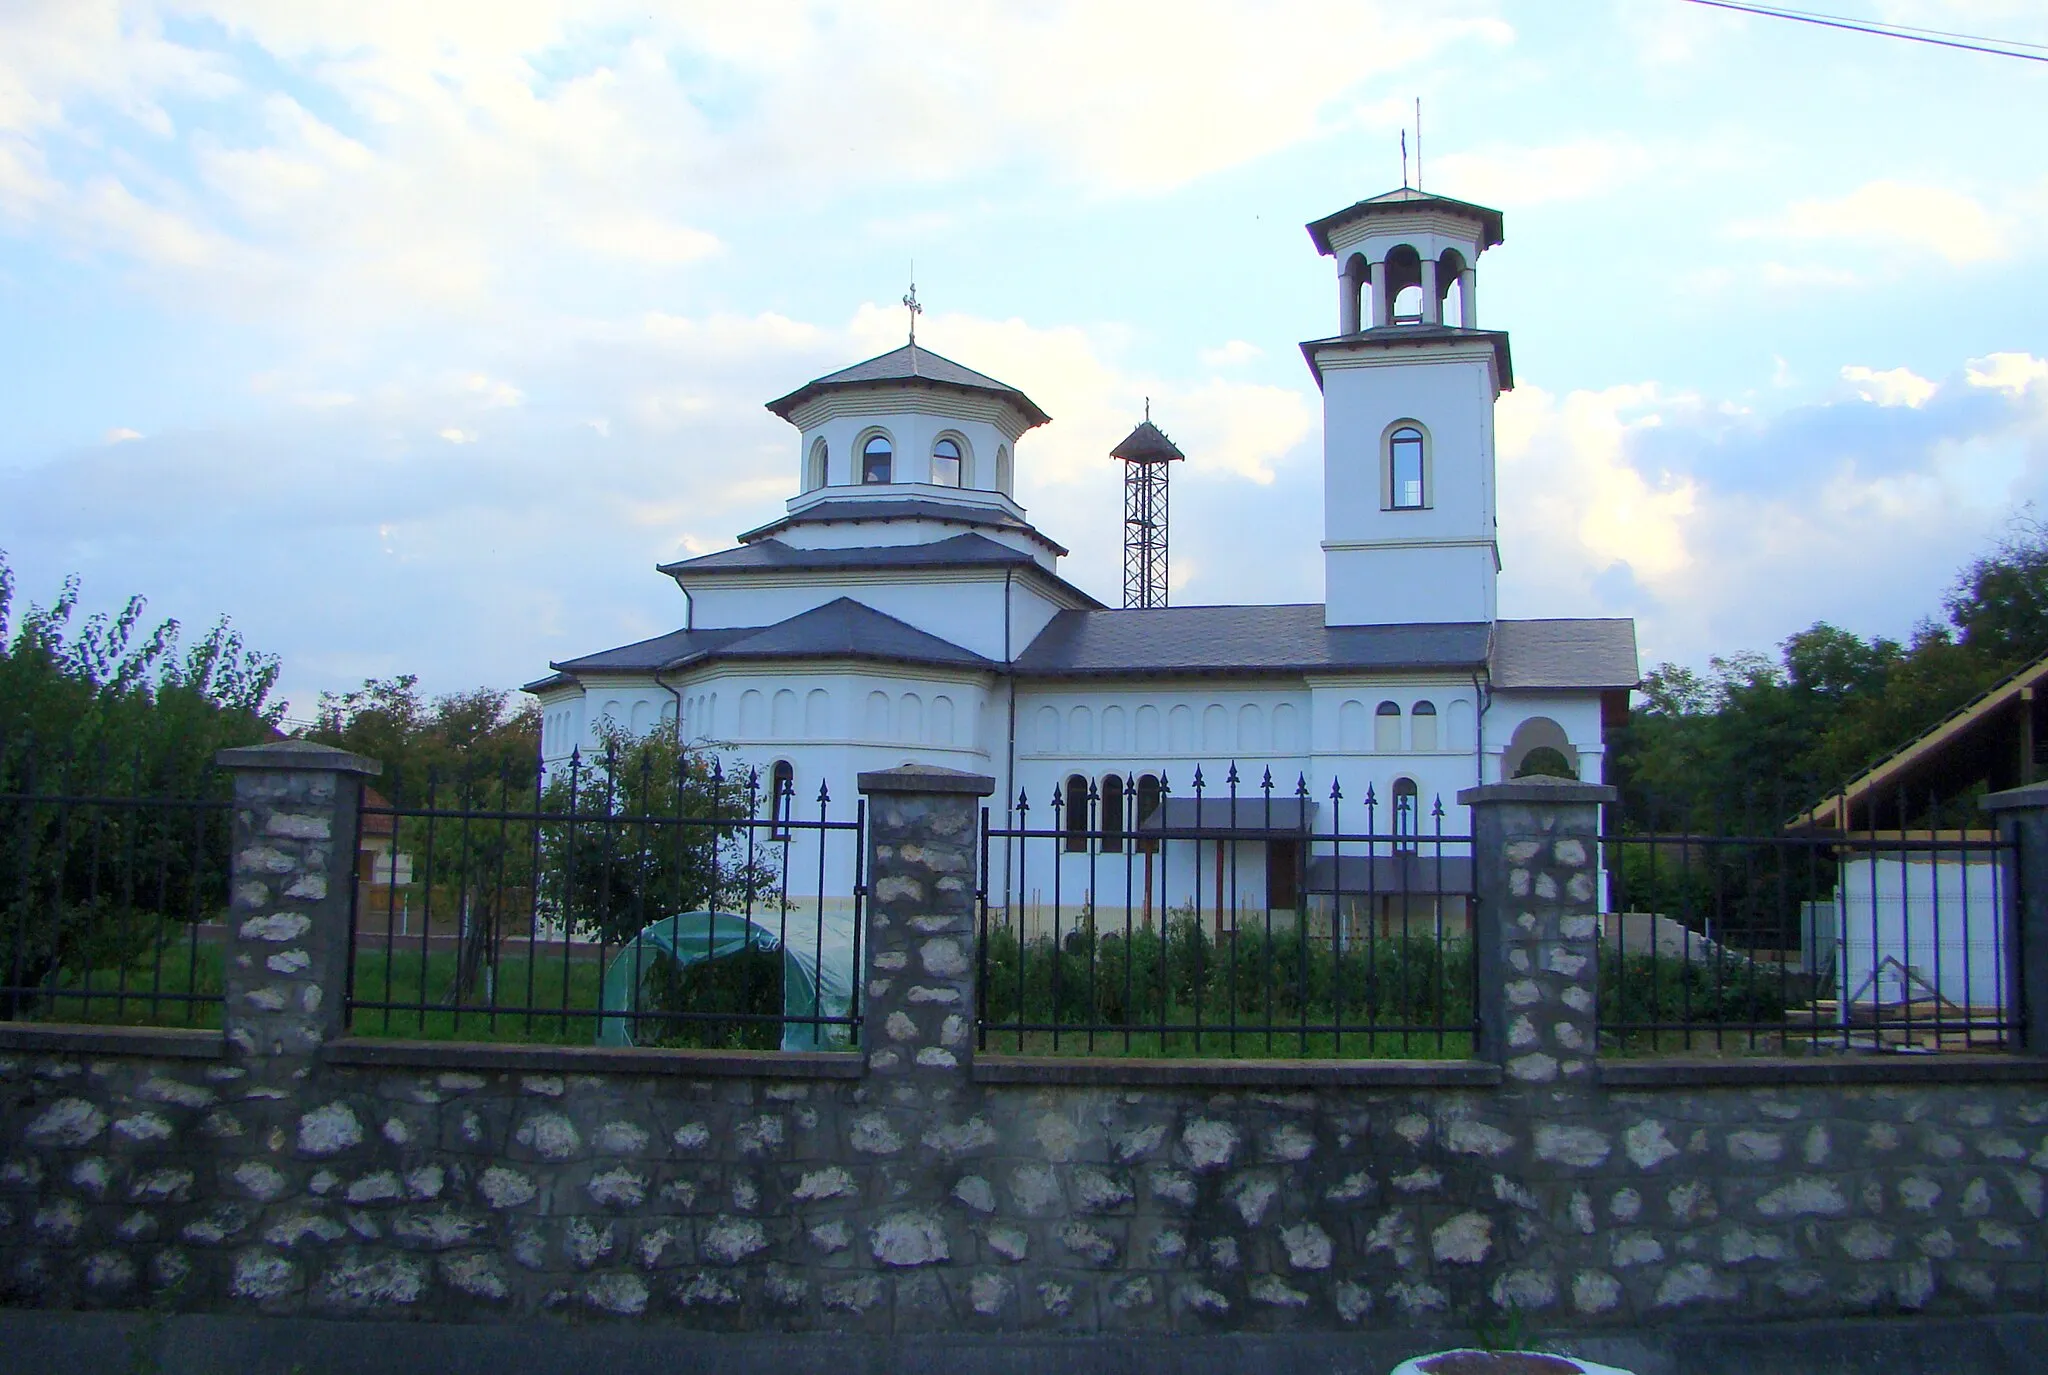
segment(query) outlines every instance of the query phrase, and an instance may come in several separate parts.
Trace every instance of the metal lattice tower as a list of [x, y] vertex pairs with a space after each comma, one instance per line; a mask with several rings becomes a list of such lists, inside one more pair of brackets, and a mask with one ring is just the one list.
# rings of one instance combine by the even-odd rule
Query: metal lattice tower
[[1165, 608], [1168, 596], [1168, 525], [1169, 463], [1184, 460], [1185, 456], [1150, 420], [1148, 398], [1145, 418], [1110, 454], [1125, 464], [1124, 537], [1124, 608]]

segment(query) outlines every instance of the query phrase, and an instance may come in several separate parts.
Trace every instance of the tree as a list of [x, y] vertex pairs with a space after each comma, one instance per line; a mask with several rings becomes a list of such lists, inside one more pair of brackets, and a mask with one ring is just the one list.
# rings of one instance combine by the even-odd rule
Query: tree
[[[15, 991], [0, 997], [0, 1021], [29, 1015], [41, 1000], [28, 989], [56, 986], [93, 968], [123, 968], [168, 936], [167, 927], [216, 916], [225, 904], [226, 811], [192, 804], [222, 797], [224, 781], [212, 762], [216, 750], [273, 738], [283, 705], [268, 701], [279, 669], [276, 658], [249, 650], [224, 618], [187, 649], [174, 619], [144, 631], [144, 600], [135, 596], [114, 617], [95, 613], [74, 629], [81, 584], [70, 576], [49, 608], [31, 604], [14, 622], [15, 576], [0, 552], [0, 793], [12, 796], [0, 811], [0, 985]], [[82, 797], [123, 801], [57, 801]]]
[[769, 840], [769, 831], [746, 823], [769, 814], [764, 781], [751, 771], [727, 772], [717, 756], [686, 747], [665, 727], [639, 737], [605, 723], [602, 748], [550, 782], [544, 803], [542, 902], [568, 929], [594, 933], [605, 943], [622, 943], [662, 916], [696, 910], [728, 910], [751, 916], [779, 903], [781, 846]]
[[[474, 990], [505, 932], [513, 910], [531, 901], [535, 889], [533, 812], [539, 799], [539, 708], [531, 699], [514, 704], [512, 692], [481, 687], [427, 699], [419, 692], [417, 675], [365, 680], [358, 689], [342, 694], [323, 693], [308, 738], [361, 754], [385, 766], [373, 785], [399, 814], [394, 847], [415, 857], [417, 874], [429, 888], [429, 900], [455, 906], [460, 934], [456, 996]], [[447, 819], [404, 812], [452, 813]]]

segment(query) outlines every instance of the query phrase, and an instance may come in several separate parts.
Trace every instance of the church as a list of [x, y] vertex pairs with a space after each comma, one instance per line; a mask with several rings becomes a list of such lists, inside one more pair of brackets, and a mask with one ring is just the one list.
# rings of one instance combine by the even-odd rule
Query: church
[[[1312, 834], [1362, 829], [1368, 789], [1380, 832], [1425, 832], [1468, 833], [1457, 790], [1538, 770], [1603, 780], [1603, 730], [1621, 720], [1638, 673], [1633, 622], [1613, 619], [1507, 620], [1499, 617], [1494, 404], [1513, 381], [1507, 334], [1478, 325], [1477, 262], [1504, 234], [1500, 212], [1406, 187], [1359, 202], [1306, 226], [1316, 249], [1335, 262], [1336, 333], [1300, 345], [1324, 404], [1324, 598], [1319, 604], [1167, 606], [1163, 533], [1167, 477], [1181, 453], [1149, 418], [1106, 458], [1127, 464], [1125, 606], [1109, 606], [1059, 573], [1064, 548], [1014, 498], [1029, 434], [1052, 419], [1021, 390], [916, 345], [909, 345], [816, 379], [767, 404], [797, 432], [791, 452], [796, 491], [779, 518], [739, 535], [737, 547], [660, 566], [681, 592], [675, 631], [560, 662], [528, 688], [543, 708], [543, 762], [554, 771], [597, 744], [602, 721], [640, 733], [666, 727], [759, 770], [764, 788], [812, 814], [822, 784], [845, 816], [860, 772], [915, 762], [992, 775], [997, 820], [1024, 795], [1032, 827], [1052, 827], [1054, 796], [1104, 831], [1179, 823], [1198, 769], [1215, 799], [1234, 765], [1248, 800], [1269, 769], [1293, 827]], [[1245, 864], [1267, 873], [1271, 907], [1295, 908], [1295, 864], [1275, 863], [1272, 815], [1245, 804]], [[1085, 859], [1096, 883], [1110, 838]]]

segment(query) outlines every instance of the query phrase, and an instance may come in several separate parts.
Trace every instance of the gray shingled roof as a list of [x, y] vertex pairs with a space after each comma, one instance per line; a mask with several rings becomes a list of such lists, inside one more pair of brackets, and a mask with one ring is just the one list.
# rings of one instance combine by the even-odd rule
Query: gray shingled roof
[[1485, 671], [1496, 688], [1632, 688], [1639, 678], [1632, 620], [1560, 620], [1382, 626], [1326, 627], [1320, 603], [1275, 606], [1220, 606], [1060, 612], [1019, 658], [1016, 672], [1031, 677], [1120, 677], [1167, 674], [1290, 674], [1331, 671]]
[[[1001, 667], [984, 657], [849, 598], [844, 597], [769, 626], [681, 631], [551, 665], [560, 674], [667, 671], [710, 660], [850, 658], [987, 669]], [[550, 683], [551, 678], [527, 685], [530, 692]]]
[[786, 420], [794, 408], [821, 392], [848, 388], [894, 386], [911, 383], [998, 396], [1008, 400], [1027, 416], [1028, 428], [1047, 423], [1051, 418], [1020, 390], [910, 343], [906, 346], [813, 380], [788, 395], [767, 403], [767, 408]]
[[1091, 608], [1103, 605], [1097, 599], [1048, 570], [1029, 554], [970, 531], [939, 541], [906, 545], [863, 546], [811, 549], [794, 547], [779, 540], [766, 539], [715, 553], [659, 566], [659, 571], [671, 576], [781, 571], [823, 573], [875, 570], [1015, 569], [1045, 580]]
[[1493, 686], [1504, 689], [1585, 688], [1632, 689], [1641, 680], [1633, 619], [1602, 619], [1503, 620], [1496, 624], [1489, 674]]
[[660, 565], [663, 574], [778, 570], [837, 571], [877, 568], [952, 568], [1038, 565], [1030, 554], [971, 532], [932, 542], [916, 544], [819, 548], [798, 548], [776, 539], [763, 539], [731, 549]]
[[1344, 209], [1310, 223], [1306, 227], [1320, 254], [1329, 255], [1333, 251], [1329, 239], [1330, 231], [1358, 219], [1373, 218], [1393, 212], [1421, 208], [1442, 208], [1479, 217], [1482, 222], [1482, 248], [1490, 248], [1504, 241], [1504, 218], [1501, 211], [1404, 187], [1359, 201]]
[[1486, 661], [1488, 633], [1485, 624], [1466, 624], [1328, 628], [1321, 603], [1271, 606], [1213, 606], [1060, 612], [1019, 658], [1016, 671], [1027, 676], [1123, 676], [1166, 673], [1295, 673], [1337, 669], [1477, 668]]
[[[1632, 620], [1547, 620], [1364, 627], [1325, 627], [1320, 604], [1060, 611], [1014, 665], [1019, 677], [1070, 678], [1220, 674], [1269, 675], [1351, 671], [1486, 671], [1496, 689], [1630, 689], [1640, 680]], [[710, 659], [793, 659], [845, 657], [1002, 670], [1002, 665], [845, 597], [768, 627], [681, 631], [550, 666], [565, 674], [670, 670]]]
[[1148, 418], [1140, 423], [1127, 437], [1111, 450], [1111, 457], [1119, 459], [1157, 460], [1165, 461], [1184, 460], [1186, 455]]
[[846, 498], [822, 501], [739, 535], [742, 544], [780, 533], [787, 529], [807, 525], [902, 520], [932, 520], [964, 525], [1012, 530], [1027, 535], [1064, 557], [1069, 551], [1025, 521], [1000, 508], [927, 498], [899, 498], [877, 499]]

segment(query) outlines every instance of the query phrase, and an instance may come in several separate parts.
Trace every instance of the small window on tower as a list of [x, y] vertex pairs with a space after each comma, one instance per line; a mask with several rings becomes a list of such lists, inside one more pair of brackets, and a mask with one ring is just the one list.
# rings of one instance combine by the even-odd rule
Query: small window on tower
[[862, 449], [862, 483], [867, 484], [887, 484], [893, 481], [893, 447], [887, 436], [877, 435], [867, 440]]
[[1404, 426], [1393, 431], [1389, 439], [1389, 504], [1392, 509], [1421, 509], [1426, 507], [1424, 438], [1420, 430], [1412, 426]]
[[933, 450], [931, 482], [936, 486], [959, 487], [962, 483], [962, 454], [959, 444], [951, 439], [939, 439]]
[[812, 446], [805, 474], [804, 490], [808, 491], [815, 490], [826, 485], [828, 468], [828, 448], [827, 441], [820, 437]]

